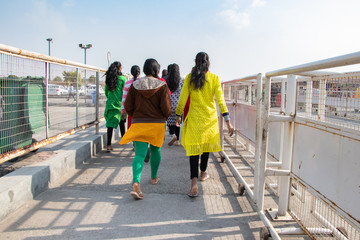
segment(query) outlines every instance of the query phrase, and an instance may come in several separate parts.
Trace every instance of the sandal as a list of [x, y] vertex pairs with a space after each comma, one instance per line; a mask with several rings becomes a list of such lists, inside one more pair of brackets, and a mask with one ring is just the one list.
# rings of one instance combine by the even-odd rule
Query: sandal
[[156, 185], [160, 180], [160, 177], [155, 177], [157, 178], [151, 178], [151, 180], [150, 181], [152, 185]]
[[133, 191], [129, 193], [132, 195], [131, 196], [136, 200], [140, 200], [144, 198], [144, 196], [142, 192], [136, 193], [138, 192]]
[[187, 194], [190, 198], [194, 198], [198, 197], [198, 192], [197, 191], [194, 193], [190, 192]]
[[203, 173], [205, 174], [201, 174], [200, 179], [200, 181], [204, 181], [208, 179], [210, 177], [208, 173], [206, 172]]
[[113, 151], [113, 149], [111, 145], [107, 145], [107, 151]]
[[176, 135], [173, 135], [171, 140], [169, 141], [168, 145], [170, 146], [174, 145], [173, 144], [177, 139]]
[[192, 198], [198, 197], [198, 190], [197, 185], [196, 187], [192, 187], [190, 191], [187, 195]]

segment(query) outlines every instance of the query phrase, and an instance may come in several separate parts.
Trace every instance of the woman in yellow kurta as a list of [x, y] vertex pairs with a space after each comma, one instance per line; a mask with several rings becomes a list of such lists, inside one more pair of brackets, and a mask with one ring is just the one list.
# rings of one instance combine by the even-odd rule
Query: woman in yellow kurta
[[200, 171], [200, 182], [210, 178], [206, 171], [209, 156], [209, 152], [216, 152], [221, 151], [220, 135], [217, 114], [216, 105], [214, 97], [216, 98], [219, 108], [227, 124], [230, 136], [232, 135], [234, 130], [230, 122], [228, 110], [224, 98], [219, 77], [214, 74], [209, 72], [209, 57], [205, 52], [201, 52], [196, 55], [195, 64], [190, 74], [186, 75], [176, 110], [177, 120], [178, 125], [181, 121], [181, 115], [189, 95], [191, 100], [189, 111], [182, 128], [181, 143], [184, 147], [186, 151], [186, 155], [190, 157], [190, 168], [192, 183], [191, 189], [188, 195], [195, 198], [198, 195], [197, 188], [199, 157], [201, 154]]

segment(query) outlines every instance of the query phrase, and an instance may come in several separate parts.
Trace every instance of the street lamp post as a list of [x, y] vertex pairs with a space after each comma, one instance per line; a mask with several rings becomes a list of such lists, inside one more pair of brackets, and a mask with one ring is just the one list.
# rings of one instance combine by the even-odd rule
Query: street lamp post
[[48, 42], [48, 54], [50, 57], [50, 43], [51, 43], [53, 39], [52, 38], [48, 38], [46, 39]]
[[[84, 63], [86, 66], [86, 50], [92, 47], [92, 44], [79, 44], [79, 47], [83, 49], [84, 49]], [[86, 102], [87, 89], [85, 86], [85, 104]], [[85, 71], [84, 76], [85, 82], [86, 80], [86, 68]], [[77, 86], [78, 88], [78, 84], [77, 82]]]
[[[54, 40], [52, 38], [48, 38], [46, 39], [48, 42], [48, 55], [50, 56], [51, 53], [50, 48], [51, 42]], [[48, 63], [48, 78], [50, 81], [50, 63]]]
[[79, 44], [79, 47], [83, 49], [84, 49], [84, 62], [86, 66], [86, 50], [92, 47], [92, 44]]
[[[46, 97], [45, 95], [46, 101], [46, 130], [45, 128], [46, 134], [46, 138], [48, 138], [49, 132], [49, 127], [48, 123], [49, 117], [49, 113], [48, 108], [49, 110], [48, 101], [48, 84], [51, 78], [50, 77], [50, 63], [46, 62], [46, 64], [45, 66], [47, 67], [46, 72], [45, 85]], [[47, 38], [46, 41], [48, 41], [48, 54], [50, 57], [50, 46], [53, 39], [51, 38]]]

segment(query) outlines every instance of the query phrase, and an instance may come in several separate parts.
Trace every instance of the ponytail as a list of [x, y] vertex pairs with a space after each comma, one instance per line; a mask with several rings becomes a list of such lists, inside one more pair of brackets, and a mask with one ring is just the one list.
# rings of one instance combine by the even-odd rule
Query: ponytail
[[199, 52], [196, 56], [195, 62], [195, 66], [192, 68], [190, 81], [190, 85], [193, 85], [194, 89], [195, 90], [202, 89], [206, 81], [206, 74], [209, 69], [210, 62], [209, 61], [209, 56], [204, 52]]
[[133, 65], [131, 68], [131, 73], [134, 79], [134, 82], [140, 74], [140, 67], [136, 65]]

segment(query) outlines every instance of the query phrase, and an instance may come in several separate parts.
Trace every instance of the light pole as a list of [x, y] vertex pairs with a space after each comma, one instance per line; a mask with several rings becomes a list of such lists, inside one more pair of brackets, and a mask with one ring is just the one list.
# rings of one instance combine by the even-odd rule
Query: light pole
[[[49, 57], [51, 53], [50, 51], [50, 47], [51, 43], [53, 40], [52, 38], [48, 38], [46, 39], [48, 42], [48, 53]], [[48, 63], [48, 78], [50, 82], [50, 63]]]
[[[92, 44], [79, 44], [79, 47], [83, 49], [84, 49], [84, 63], [86, 66], [86, 50], [92, 47]], [[87, 89], [85, 86], [85, 104], [86, 102]], [[85, 68], [84, 76], [85, 82], [86, 80], [86, 70]]]
[[92, 47], [92, 44], [79, 44], [79, 47], [83, 49], [84, 49], [84, 62], [86, 66], [86, 50]]
[[51, 43], [53, 39], [52, 38], [48, 38], [46, 39], [48, 42], [48, 54], [50, 57], [50, 43]]

